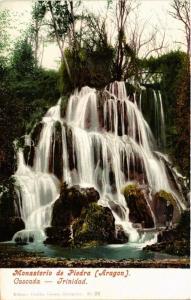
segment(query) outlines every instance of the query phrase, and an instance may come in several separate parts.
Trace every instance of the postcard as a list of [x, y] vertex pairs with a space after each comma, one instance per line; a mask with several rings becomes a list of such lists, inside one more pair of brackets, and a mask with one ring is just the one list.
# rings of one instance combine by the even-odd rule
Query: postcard
[[0, 226], [0, 300], [6, 300], [131, 299], [190, 299], [191, 294], [189, 286], [190, 270], [190, 160], [189, 156], [190, 132], [189, 116], [190, 82], [190, 8], [188, 0], [99, 0], [44, 0], [40, 1], [18, 0], [0, 0]]

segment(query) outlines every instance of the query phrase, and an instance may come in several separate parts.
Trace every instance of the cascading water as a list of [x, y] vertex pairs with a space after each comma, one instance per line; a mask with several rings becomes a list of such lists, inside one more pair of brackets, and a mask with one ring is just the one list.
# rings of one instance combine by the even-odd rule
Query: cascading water
[[[165, 124], [165, 120], [163, 104], [161, 93], [159, 90], [153, 90], [149, 89], [149, 96], [150, 97], [146, 96], [148, 91], [144, 88], [142, 88], [140, 94], [138, 103], [139, 107], [139, 108], [143, 114], [143, 116], [146, 111], [146, 118], [153, 130], [153, 133], [156, 141], [159, 148], [165, 150], [166, 145]], [[150, 109], [149, 112], [149, 118], [147, 118], [148, 112], [148, 104]]]
[[[18, 167], [15, 177], [20, 188], [21, 196], [20, 207], [21, 215], [25, 223], [26, 230], [16, 233], [13, 239], [26, 237], [28, 232], [42, 232], [45, 227], [50, 226], [52, 206], [59, 194], [59, 180], [53, 175], [49, 165], [51, 148], [55, 138], [55, 124], [59, 122], [61, 126], [62, 154], [61, 158], [63, 167], [63, 178], [69, 185], [78, 184], [82, 186], [92, 186], [100, 192], [99, 204], [110, 208], [115, 218], [115, 223], [122, 225], [131, 242], [142, 241], [138, 233], [129, 220], [129, 213], [125, 199], [121, 192], [124, 185], [137, 179], [136, 175], [138, 170], [141, 175], [139, 179], [139, 184], [147, 184], [153, 193], [162, 189], [173, 192], [168, 179], [164, 163], [152, 151], [153, 136], [149, 127], [135, 101], [133, 103], [127, 95], [124, 82], [114, 82], [104, 92], [106, 96], [101, 102], [95, 89], [87, 87], [82, 88], [80, 92], [76, 91], [69, 99], [65, 120], [60, 118], [60, 100], [57, 105], [50, 108], [42, 121], [43, 125], [39, 142], [36, 148], [33, 167], [27, 166], [24, 160], [22, 150], [18, 151]], [[120, 214], [113, 210], [114, 205], [120, 206]], [[53, 157], [58, 154], [53, 152]], [[182, 205], [179, 200], [178, 205]]]
[[[25, 224], [25, 230], [18, 232], [14, 235], [13, 240], [17, 240], [25, 242], [36, 240], [42, 240], [45, 236], [43, 229], [46, 227], [50, 226], [51, 220], [52, 205], [59, 195], [59, 180], [52, 174], [48, 174], [48, 165], [50, 149], [50, 143], [54, 129], [54, 123], [60, 119], [60, 101], [56, 106], [49, 109], [42, 121], [44, 125], [41, 134], [39, 143], [36, 149], [35, 161], [33, 169], [27, 166], [24, 160], [23, 152], [19, 149], [17, 156], [18, 168], [15, 174], [15, 178], [19, 188], [18, 194], [21, 194], [20, 209], [21, 216]], [[26, 144], [30, 144], [30, 141], [28, 137]]]

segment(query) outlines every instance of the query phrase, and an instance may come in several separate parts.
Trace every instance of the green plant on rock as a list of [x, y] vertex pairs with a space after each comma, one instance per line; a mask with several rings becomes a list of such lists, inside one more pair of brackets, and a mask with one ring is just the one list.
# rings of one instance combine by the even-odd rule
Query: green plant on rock
[[165, 191], [165, 190], [161, 190], [154, 195], [156, 196], [165, 201], [165, 202], [169, 201], [171, 204], [175, 205], [176, 203], [176, 202], [172, 194], [168, 192]]
[[134, 184], [130, 184], [124, 187], [123, 191], [121, 192], [124, 194], [125, 198], [130, 197], [137, 196], [139, 195], [141, 191], [136, 183]]
[[138, 184], [134, 183], [135, 184], [130, 184], [124, 187], [123, 191], [122, 192], [124, 195], [127, 205], [129, 209], [129, 218], [131, 222], [136, 223], [141, 223], [143, 227], [148, 228], [152, 228], [154, 225], [153, 217], [152, 216], [151, 211], [147, 203], [147, 201], [143, 191], [139, 186]]
[[114, 219], [112, 214], [109, 208], [102, 207], [95, 203], [91, 203], [88, 207], [83, 209], [81, 215], [73, 225], [74, 237], [74, 243], [78, 245], [82, 246], [86, 245], [90, 243], [96, 245], [110, 242], [114, 235], [115, 230]]

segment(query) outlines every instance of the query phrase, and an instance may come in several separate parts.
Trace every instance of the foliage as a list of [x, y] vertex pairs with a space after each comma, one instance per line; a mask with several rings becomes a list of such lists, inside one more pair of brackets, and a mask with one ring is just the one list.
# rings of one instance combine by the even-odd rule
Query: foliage
[[10, 20], [10, 16], [8, 11], [6, 10], [1, 10], [0, 13], [0, 58], [2, 55], [5, 56], [5, 52], [7, 49], [9, 45], [9, 35], [7, 31], [7, 29], [9, 26]]
[[14, 186], [15, 181], [13, 177], [8, 178], [10, 179], [2, 180], [2, 183], [4, 184], [0, 185], [0, 218], [6, 218], [12, 216], [14, 216], [15, 213], [14, 200], [16, 197]]
[[83, 19], [86, 25], [82, 32], [76, 35], [76, 48], [69, 48], [65, 50], [65, 55], [67, 59], [70, 69], [71, 75], [71, 80], [69, 81], [68, 73], [66, 67], [66, 65], [63, 61], [60, 70], [60, 80], [61, 92], [65, 94], [71, 92], [73, 88], [80, 88], [86, 85], [97, 88], [103, 87], [113, 80], [113, 70], [114, 50], [112, 46], [108, 43], [106, 30], [104, 21], [98, 18], [91, 14], [87, 14]]
[[112, 67], [113, 49], [109, 46], [105, 46], [105, 48], [96, 48], [95, 50], [91, 50], [84, 48], [80, 49], [78, 53], [74, 53], [68, 49], [66, 51], [66, 56], [70, 66], [73, 85], [69, 80], [66, 68], [63, 62], [60, 69], [60, 88], [62, 93], [65, 94], [70, 93], [74, 87], [82, 88], [82, 86], [89, 85], [87, 86], [98, 88], [106, 86], [112, 79], [112, 72], [111, 65]]
[[152, 57], [147, 60], [139, 61], [140, 67], [152, 73], [161, 73], [161, 81], [159, 86], [164, 103], [164, 108], [166, 119], [166, 129], [167, 151], [176, 165], [184, 174], [189, 177], [189, 160], [188, 156], [189, 146], [189, 97], [190, 99], [189, 90], [189, 59], [185, 52], [176, 51], [168, 53], [157, 58]]
[[125, 186], [122, 192], [124, 194], [125, 198], [131, 197], [129, 198], [134, 198], [134, 196], [137, 197], [140, 193], [141, 192], [137, 184], [136, 183], [134, 184], [129, 184]]
[[35, 69], [35, 61], [31, 44], [28, 42], [27, 38], [19, 40], [18, 40], [15, 44], [11, 61], [11, 67], [15, 73], [16, 76], [19, 77], [25, 76], [29, 77], [30, 76], [34, 73]]
[[54, 71], [39, 70], [35, 75], [20, 78], [20, 80], [13, 76], [11, 71], [9, 68], [5, 77], [0, 84], [0, 132], [4, 134], [0, 134], [0, 173], [5, 176], [9, 176], [14, 173], [15, 167], [15, 157], [13, 143], [15, 139], [22, 136], [28, 132], [29, 133], [36, 122], [40, 120], [50, 106], [54, 105], [57, 101], [60, 95], [58, 87], [58, 73]]
[[6, 75], [7, 70], [6, 70], [8, 62], [7, 52], [9, 51], [9, 45], [10, 41], [9, 39], [9, 35], [7, 32], [7, 28], [9, 27], [10, 17], [9, 12], [6, 10], [1, 10], [0, 13], [0, 75], [1, 81]]
[[161, 190], [155, 194], [155, 197], [159, 198], [165, 201], [165, 202], [169, 202], [168, 201], [172, 204], [176, 205], [176, 202], [172, 194], [163, 190]]

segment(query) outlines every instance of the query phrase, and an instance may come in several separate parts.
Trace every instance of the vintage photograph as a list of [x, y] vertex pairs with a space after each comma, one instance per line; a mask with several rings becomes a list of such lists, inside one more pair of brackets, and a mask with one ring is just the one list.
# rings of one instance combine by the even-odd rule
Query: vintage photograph
[[100, 1], [86, 0], [57, 0], [53, 1], [1, 0], [0, 5], [0, 268], [177, 268], [190, 269], [190, 195], [189, 191], [190, 155], [190, 129], [189, 125], [190, 77], [189, 63], [190, 51], [190, 4], [188, 0], [104, 0]]

